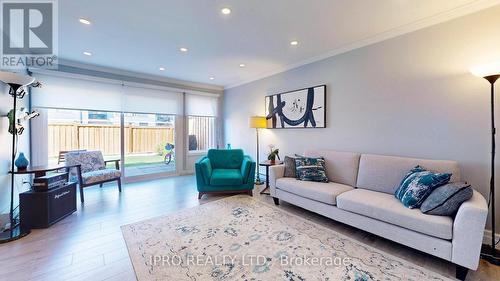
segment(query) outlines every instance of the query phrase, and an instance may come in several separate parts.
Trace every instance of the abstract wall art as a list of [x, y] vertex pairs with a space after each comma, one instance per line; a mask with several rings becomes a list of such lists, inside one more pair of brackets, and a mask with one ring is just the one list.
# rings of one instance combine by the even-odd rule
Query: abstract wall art
[[312, 87], [266, 96], [266, 110], [267, 128], [274, 128], [278, 129], [287, 128], [326, 128], [326, 85]]

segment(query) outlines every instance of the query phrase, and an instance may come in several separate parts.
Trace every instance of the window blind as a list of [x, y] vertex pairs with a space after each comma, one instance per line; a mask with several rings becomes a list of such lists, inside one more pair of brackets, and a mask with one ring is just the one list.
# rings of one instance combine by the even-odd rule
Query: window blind
[[71, 76], [51, 75], [35, 73], [35, 77], [42, 82], [42, 88], [32, 88], [31, 92], [32, 98], [32, 106], [40, 108], [57, 108], [87, 110], [142, 113], [174, 114], [175, 115], [182, 114], [182, 93], [170, 91], [161, 87], [116, 81], [101, 80], [97, 78], [87, 78], [84, 76], [79, 77]]
[[218, 96], [209, 94], [200, 94], [186, 93], [186, 115], [197, 116], [207, 116], [216, 117], [218, 114]]

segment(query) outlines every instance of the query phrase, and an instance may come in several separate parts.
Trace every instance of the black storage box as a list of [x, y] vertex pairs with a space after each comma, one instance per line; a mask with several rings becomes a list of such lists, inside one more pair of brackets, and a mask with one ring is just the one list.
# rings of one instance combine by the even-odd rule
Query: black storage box
[[34, 191], [32, 190], [25, 192], [19, 194], [20, 206], [20, 219], [22, 229], [46, 228], [52, 225], [62, 219], [70, 215], [77, 210], [76, 203], [76, 183], [71, 182], [47, 191]]

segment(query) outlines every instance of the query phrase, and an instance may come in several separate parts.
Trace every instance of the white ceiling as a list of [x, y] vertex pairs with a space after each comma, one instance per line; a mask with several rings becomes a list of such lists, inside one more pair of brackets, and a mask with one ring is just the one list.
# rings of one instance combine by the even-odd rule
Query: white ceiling
[[[265, 1], [249, 0], [132, 0], [125, 1], [106, 0], [59, 0], [59, 55], [61, 59], [106, 67], [191, 81], [231, 87], [310, 62], [409, 32], [498, 4], [498, 0], [272, 0]], [[230, 7], [233, 13], [226, 16], [219, 11], [223, 7]], [[91, 25], [83, 25], [77, 20], [82, 17], [92, 21]], [[291, 40], [299, 40], [299, 46], [289, 46]], [[178, 52], [181, 46], [190, 49], [187, 53]], [[83, 50], [94, 53], [90, 57], [83, 55]], [[239, 63], [246, 63], [246, 68], [240, 68]], [[165, 67], [166, 71], [159, 71], [158, 67]], [[209, 80], [212, 75], [215, 79]]]

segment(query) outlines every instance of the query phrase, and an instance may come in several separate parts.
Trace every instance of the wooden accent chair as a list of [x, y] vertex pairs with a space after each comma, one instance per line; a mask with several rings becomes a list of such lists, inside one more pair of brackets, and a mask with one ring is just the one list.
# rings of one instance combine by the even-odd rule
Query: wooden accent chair
[[199, 192], [198, 200], [205, 194], [240, 193], [244, 193], [252, 196], [252, 191], [254, 186], [256, 163], [248, 156], [244, 155], [243, 150], [239, 149], [210, 149], [206, 156], [202, 157], [195, 165], [197, 188]]
[[74, 152], [82, 152], [87, 150], [83, 149], [81, 150], [73, 150], [63, 151], [59, 151], [58, 158], [58, 164], [64, 163], [66, 161], [65, 158], [67, 153]]
[[[76, 178], [79, 184], [81, 202], [84, 202], [83, 188], [99, 184], [101, 187], [103, 183], [114, 181], [117, 181], [119, 192], [121, 192], [121, 173], [119, 165], [119, 159], [115, 160], [109, 160], [105, 161], [101, 152], [102, 151], [78, 151], [66, 153], [65, 157], [66, 163], [70, 165], [81, 164], [80, 169], [77, 169], [76, 174], [72, 174], [72, 180]], [[115, 162], [115, 169], [106, 168], [106, 164], [110, 162]]]

